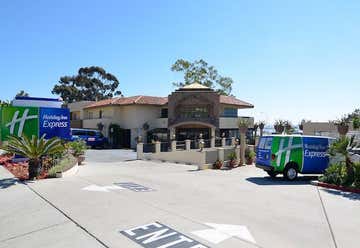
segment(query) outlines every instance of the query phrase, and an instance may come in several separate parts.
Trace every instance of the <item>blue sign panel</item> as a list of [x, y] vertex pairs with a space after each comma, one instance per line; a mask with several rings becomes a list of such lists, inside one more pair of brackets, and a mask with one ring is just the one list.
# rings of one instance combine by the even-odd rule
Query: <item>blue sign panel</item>
[[323, 173], [324, 171], [327, 167], [329, 162], [328, 149], [329, 145], [329, 141], [327, 138], [305, 137], [303, 139], [303, 154], [304, 158], [303, 163], [303, 168], [302, 173]]
[[69, 109], [65, 108], [39, 108], [39, 134], [40, 138], [44, 133], [47, 139], [54, 137], [58, 137], [64, 139], [70, 139], [70, 116]]

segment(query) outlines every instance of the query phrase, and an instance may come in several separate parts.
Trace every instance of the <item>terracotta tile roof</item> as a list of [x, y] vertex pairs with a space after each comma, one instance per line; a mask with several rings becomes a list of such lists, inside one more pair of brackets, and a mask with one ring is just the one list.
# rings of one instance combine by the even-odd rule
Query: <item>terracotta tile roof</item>
[[106, 106], [111, 105], [130, 105], [134, 104], [145, 105], [163, 105], [167, 103], [167, 97], [162, 97], [144, 96], [140, 95], [140, 96], [125, 97], [121, 97], [103, 100], [93, 103], [85, 107], [86, 108], [90, 108]]
[[[134, 104], [143, 105], [157, 105], [159, 106], [167, 104], [169, 98], [165, 97], [161, 97], [147, 96], [140, 95], [140, 96], [125, 97], [121, 97], [103, 100], [96, 102], [92, 103], [85, 107], [86, 108], [90, 108], [106, 106], [111, 105], [130, 105]], [[232, 96], [225, 96], [221, 95], [220, 98], [220, 103], [225, 104], [234, 105], [243, 108], [252, 108], [255, 107], [251, 104], [244, 101], [238, 99]]]
[[224, 104], [235, 105], [239, 107], [246, 108], [252, 108], [255, 106], [249, 103], [238, 99], [232, 96], [228, 96], [220, 95], [220, 103]]

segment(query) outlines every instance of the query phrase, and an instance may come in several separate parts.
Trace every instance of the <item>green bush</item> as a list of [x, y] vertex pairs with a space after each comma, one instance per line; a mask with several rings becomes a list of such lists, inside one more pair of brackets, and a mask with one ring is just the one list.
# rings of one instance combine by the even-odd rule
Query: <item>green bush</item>
[[64, 172], [68, 170], [77, 164], [77, 159], [73, 156], [71, 154], [67, 154], [69, 155], [64, 156], [59, 162], [49, 169], [47, 173], [48, 175], [48, 177], [56, 177], [56, 173], [59, 172]]
[[323, 175], [323, 176], [320, 177], [319, 180], [326, 183], [338, 185], [341, 185], [343, 181], [343, 175], [342, 177], [344, 170], [344, 166], [340, 164], [332, 164], [326, 169]]
[[67, 145], [70, 151], [73, 156], [77, 157], [81, 155], [84, 155], [86, 148], [87, 150], [86, 142], [82, 140], [76, 140], [78, 141], [69, 142]]
[[250, 159], [253, 160], [255, 158], [256, 154], [254, 151], [249, 148], [246, 148], [245, 151], [245, 157], [246, 159]]
[[230, 154], [229, 152], [228, 159], [231, 160], [236, 160], [236, 153], [235, 152], [231, 152]]
[[360, 162], [356, 162], [358, 163], [354, 163], [355, 175], [354, 181], [354, 185], [355, 187], [360, 189]]

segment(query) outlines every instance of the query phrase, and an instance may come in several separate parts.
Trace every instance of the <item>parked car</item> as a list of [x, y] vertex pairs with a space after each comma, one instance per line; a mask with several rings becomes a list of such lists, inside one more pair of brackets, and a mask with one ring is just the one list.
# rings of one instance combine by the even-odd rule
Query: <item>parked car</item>
[[287, 180], [296, 180], [298, 173], [305, 174], [322, 174], [329, 164], [329, 160], [328, 149], [331, 143], [334, 139], [329, 137], [313, 136], [289, 135], [271, 135], [267, 136], [262, 136], [257, 147], [256, 158], [256, 167], [263, 169], [273, 178], [282, 173]]
[[85, 141], [87, 145], [91, 147], [92, 148], [104, 148], [108, 142], [108, 139], [105, 137], [103, 135], [99, 130], [87, 129], [80, 129], [72, 128], [71, 131], [71, 139], [72, 141], [81, 139]]

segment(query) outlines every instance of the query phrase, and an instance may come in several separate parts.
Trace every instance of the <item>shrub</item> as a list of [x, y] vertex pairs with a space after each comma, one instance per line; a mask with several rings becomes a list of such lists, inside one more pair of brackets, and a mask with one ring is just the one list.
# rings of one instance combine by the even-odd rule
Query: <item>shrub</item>
[[236, 156], [235, 152], [231, 152], [230, 154], [229, 152], [228, 159], [231, 160], [236, 160]]
[[62, 172], [66, 171], [71, 168], [77, 163], [77, 159], [73, 156], [71, 154], [67, 154], [69, 155], [63, 157], [57, 164], [50, 168], [47, 174], [48, 174], [48, 177], [56, 177], [56, 173], [58, 172]]
[[212, 168], [216, 169], [220, 169], [223, 165], [223, 161], [221, 160], [216, 160], [214, 164], [214, 167]]
[[344, 179], [343, 177], [345, 170], [344, 172], [344, 167], [342, 164], [338, 163], [339, 164], [333, 164], [328, 167], [325, 171], [323, 175], [319, 179], [320, 181], [331, 184], [340, 185], [342, 184]]
[[360, 162], [356, 162], [358, 163], [354, 163], [355, 175], [354, 182], [354, 186], [359, 189], [360, 189]]
[[250, 148], [246, 148], [245, 151], [245, 156], [246, 164], [251, 165], [253, 163], [256, 156], [256, 153], [252, 150]]
[[76, 140], [78, 141], [69, 142], [67, 145], [68, 149], [69, 147], [70, 152], [73, 156], [77, 157], [81, 155], [84, 155], [86, 148], [87, 150], [86, 142], [82, 140]]

